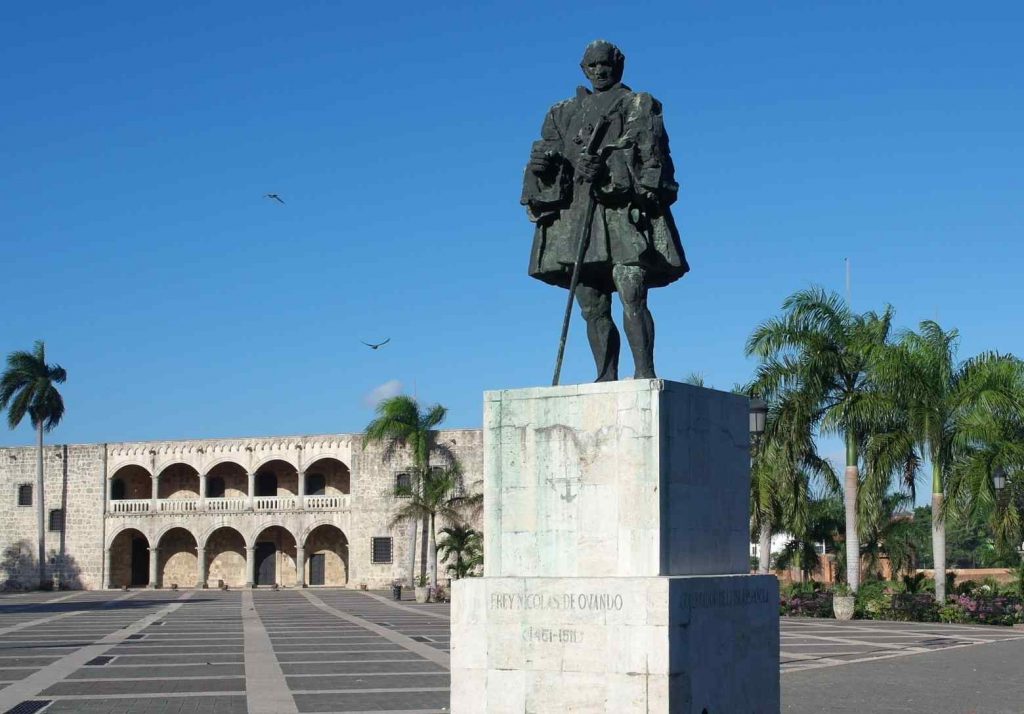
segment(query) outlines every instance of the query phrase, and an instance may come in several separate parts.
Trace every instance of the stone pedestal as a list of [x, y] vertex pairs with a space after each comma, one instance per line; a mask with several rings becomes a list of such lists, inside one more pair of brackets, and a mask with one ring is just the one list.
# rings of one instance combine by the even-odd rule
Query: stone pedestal
[[452, 710], [455, 714], [570, 712], [718, 714], [779, 711], [778, 587], [774, 576], [748, 576], [749, 437], [747, 400], [734, 395], [660, 380], [633, 381], [491, 392], [485, 394], [485, 578], [456, 581], [452, 590]]

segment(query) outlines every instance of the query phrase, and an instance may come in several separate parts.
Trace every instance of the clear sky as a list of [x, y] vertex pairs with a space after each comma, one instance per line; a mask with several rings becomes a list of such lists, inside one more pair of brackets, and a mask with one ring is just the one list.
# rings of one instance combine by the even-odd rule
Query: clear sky
[[[549, 384], [566, 293], [525, 275], [533, 228], [518, 203], [523, 168], [547, 107], [583, 81], [577, 65], [586, 42], [605, 36], [626, 52], [626, 83], [661, 99], [682, 190], [675, 212], [693, 272], [678, 283], [652, 293], [659, 376], [676, 380], [693, 371], [725, 389], [752, 374], [742, 346], [755, 324], [776, 312], [785, 295], [812, 284], [844, 290], [844, 257], [852, 260], [854, 307], [862, 311], [893, 303], [901, 327], [932, 318], [961, 330], [963, 357], [988, 348], [1023, 355], [1024, 3], [1004, 2], [750, 2], [208, 3], [72, 2], [11, 4], [0, 22], [0, 240], [3, 246], [0, 353], [46, 339], [49, 357], [68, 369], [66, 418], [50, 441], [79, 442], [359, 431], [373, 415], [370, 395], [400, 388], [450, 408], [449, 426], [480, 426], [482, 390]], [[593, 368], [578, 315], [573, 322], [563, 382], [589, 381]], [[0, 433], [1, 444], [32, 443], [28, 425]], [[375, 352], [359, 342], [392, 341]], [[262, 197], [279, 192], [286, 206]]]

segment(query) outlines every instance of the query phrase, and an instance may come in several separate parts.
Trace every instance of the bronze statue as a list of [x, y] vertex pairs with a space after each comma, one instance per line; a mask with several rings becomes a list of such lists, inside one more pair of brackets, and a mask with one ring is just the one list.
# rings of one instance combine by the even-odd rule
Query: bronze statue
[[[531, 277], [571, 290], [583, 314], [600, 381], [617, 380], [620, 338], [611, 316], [612, 292], [618, 292], [622, 302], [624, 327], [635, 364], [635, 378], [654, 378], [654, 323], [647, 306], [647, 289], [669, 284], [686, 274], [688, 266], [669, 207], [676, 199], [678, 190], [660, 103], [647, 93], [635, 92], [621, 83], [625, 57], [615, 45], [600, 39], [587, 46], [580, 66], [594, 89], [578, 88], [576, 96], [552, 106], [545, 119], [540, 140], [534, 143], [525, 175], [521, 201], [536, 227], [529, 268]], [[554, 379], [557, 385], [572, 298], [570, 293]]]

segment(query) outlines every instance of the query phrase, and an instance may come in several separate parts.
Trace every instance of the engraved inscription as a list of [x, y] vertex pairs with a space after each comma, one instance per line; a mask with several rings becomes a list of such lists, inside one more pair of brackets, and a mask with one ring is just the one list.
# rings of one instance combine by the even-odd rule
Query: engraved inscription
[[768, 591], [764, 588], [743, 588], [729, 591], [707, 591], [682, 594], [682, 603], [684, 607], [697, 608], [711, 608], [734, 607], [768, 602]]
[[540, 594], [496, 592], [490, 594], [489, 610], [544, 610], [604, 612], [609, 611], [621, 611], [624, 604], [622, 594], [583, 592], [544, 595]]
[[525, 626], [522, 631], [522, 638], [524, 642], [558, 643], [561, 644], [576, 644], [583, 641], [583, 632], [579, 630], [562, 628], [557, 629]]

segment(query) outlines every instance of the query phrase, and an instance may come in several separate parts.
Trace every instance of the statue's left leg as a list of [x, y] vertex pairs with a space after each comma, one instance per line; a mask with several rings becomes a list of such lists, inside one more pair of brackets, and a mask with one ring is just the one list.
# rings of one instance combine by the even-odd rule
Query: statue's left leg
[[624, 316], [623, 325], [634, 360], [635, 369], [634, 378], [639, 379], [655, 378], [653, 358], [655, 333], [653, 320], [647, 305], [647, 290], [644, 270], [641, 266], [616, 265], [613, 269], [613, 279], [623, 304]]

